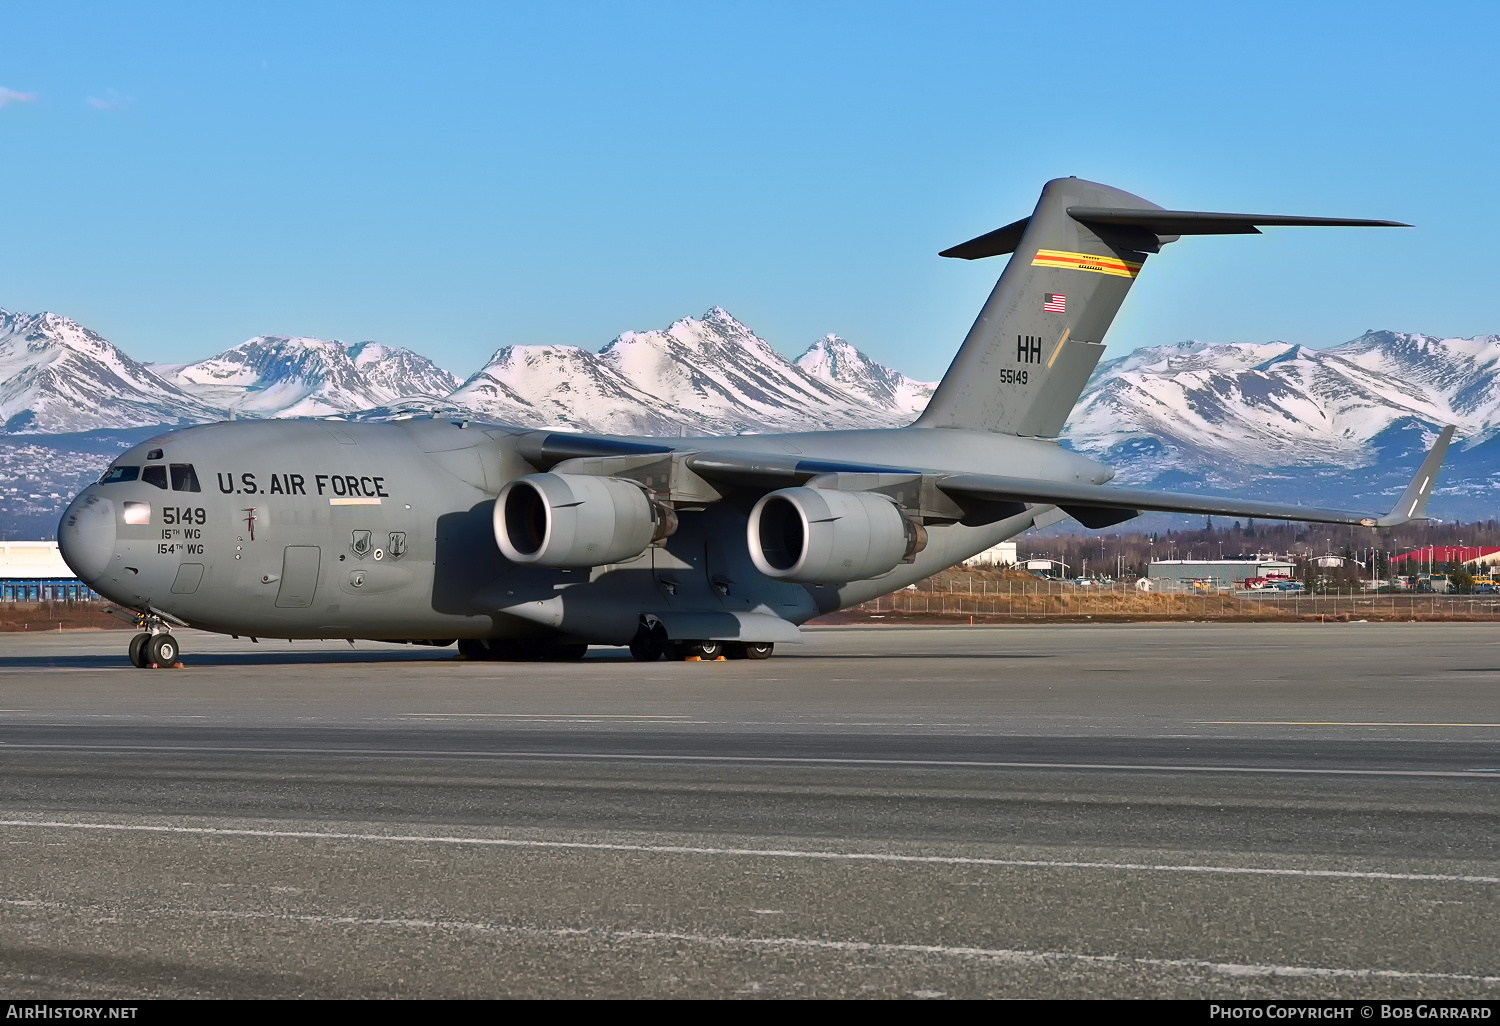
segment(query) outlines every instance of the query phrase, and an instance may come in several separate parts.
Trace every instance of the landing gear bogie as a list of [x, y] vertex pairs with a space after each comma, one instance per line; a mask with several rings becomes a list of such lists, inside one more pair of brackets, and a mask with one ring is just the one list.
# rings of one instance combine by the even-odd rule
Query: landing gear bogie
[[132, 637], [128, 647], [128, 654], [131, 664], [138, 668], [170, 668], [179, 665], [180, 647], [175, 637], [170, 633], [169, 626], [162, 617], [154, 613], [140, 613], [135, 618], [139, 633]]

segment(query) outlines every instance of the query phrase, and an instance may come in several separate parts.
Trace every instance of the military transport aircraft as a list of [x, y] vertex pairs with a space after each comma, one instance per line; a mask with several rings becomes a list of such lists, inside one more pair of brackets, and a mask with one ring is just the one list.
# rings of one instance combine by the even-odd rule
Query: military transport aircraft
[[606, 437], [432, 418], [375, 423], [292, 420], [218, 423], [169, 432], [130, 449], [70, 504], [57, 531], [62, 554], [77, 576], [131, 615], [141, 628], [129, 647], [135, 666], [171, 666], [178, 658], [174, 625], [257, 638], [366, 639], [459, 647], [471, 659], [579, 658], [590, 644], [628, 646], [636, 658], [767, 658], [776, 644], [798, 642], [800, 623], [893, 592], [1023, 531], [1069, 518], [1096, 530], [1153, 510], [1386, 527], [1423, 516], [1453, 430], [1446, 427], [1394, 510], [1384, 516], [1232, 498], [1113, 487], [1111, 468], [1063, 448], [1054, 440], [1103, 352], [1105, 332], [1149, 255], [1184, 235], [1258, 234], [1258, 226], [1398, 226], [1395, 222], [1168, 210], [1111, 187], [1070, 178], [1048, 182], [1031, 216], [943, 252], [964, 259], [1013, 254], [926, 411], [908, 428], [700, 438]]

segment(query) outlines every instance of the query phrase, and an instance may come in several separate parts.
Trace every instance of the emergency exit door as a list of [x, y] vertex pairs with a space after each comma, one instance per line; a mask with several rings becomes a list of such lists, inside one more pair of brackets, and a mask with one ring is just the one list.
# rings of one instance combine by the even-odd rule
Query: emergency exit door
[[316, 546], [286, 546], [280, 585], [275, 603], [277, 607], [299, 608], [311, 606], [317, 585], [320, 565], [320, 548]]

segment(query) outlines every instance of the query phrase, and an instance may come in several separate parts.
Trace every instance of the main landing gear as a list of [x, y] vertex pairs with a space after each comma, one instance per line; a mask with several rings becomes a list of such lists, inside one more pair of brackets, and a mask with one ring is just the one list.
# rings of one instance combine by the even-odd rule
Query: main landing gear
[[143, 630], [134, 636], [129, 645], [129, 660], [136, 668], [172, 668], [177, 664], [180, 656], [180, 648], [177, 641], [166, 629], [164, 625], [149, 622], [143, 617], [139, 625]]
[[715, 640], [693, 641], [671, 641], [660, 623], [644, 625], [629, 646], [632, 655], [636, 660], [650, 662], [665, 658], [674, 661], [693, 659], [713, 661], [722, 657], [729, 659], [767, 659], [772, 655], [774, 646], [768, 642], [727, 642]]

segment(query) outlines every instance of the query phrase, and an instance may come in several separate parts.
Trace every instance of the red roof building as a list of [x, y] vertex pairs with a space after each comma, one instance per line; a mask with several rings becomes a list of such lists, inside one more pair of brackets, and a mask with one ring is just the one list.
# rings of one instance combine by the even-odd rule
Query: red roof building
[[1475, 566], [1500, 564], [1500, 546], [1430, 546], [1393, 556], [1391, 560], [1392, 564], [1407, 562], [1428, 566], [1439, 566], [1452, 562], [1459, 562]]

